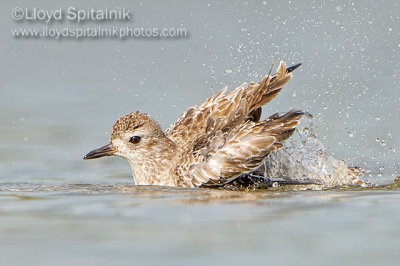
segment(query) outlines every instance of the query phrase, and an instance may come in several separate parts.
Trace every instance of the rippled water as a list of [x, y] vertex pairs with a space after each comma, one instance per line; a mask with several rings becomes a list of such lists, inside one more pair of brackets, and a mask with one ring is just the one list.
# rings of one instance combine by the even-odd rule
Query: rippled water
[[[15, 22], [9, 17], [13, 6], [32, 7], [31, 1], [3, 1], [0, 10], [1, 47], [0, 94], [0, 265], [240, 265], [244, 264], [279, 265], [398, 265], [400, 260], [400, 191], [398, 181], [400, 161], [400, 140], [396, 133], [400, 131], [399, 48], [399, 1], [277, 1], [157, 1], [118, 1], [120, 5], [132, 11], [135, 27], [187, 27], [190, 38], [169, 40], [125, 40], [101, 39], [81, 40], [15, 39], [10, 36], [10, 28], [24, 26], [73, 26], [64, 21], [51, 24]], [[280, 187], [254, 192], [179, 189], [134, 186], [128, 165], [116, 157], [83, 162], [82, 157], [89, 151], [107, 143], [111, 127], [118, 117], [137, 110], [148, 113], [166, 129], [189, 106], [198, 104], [225, 86], [231, 89], [244, 82], [259, 81], [268, 71], [273, 57], [277, 52], [277, 60], [284, 60], [289, 64], [302, 63], [293, 78], [276, 99], [264, 108], [264, 116], [299, 108], [314, 115], [313, 130], [319, 137], [303, 139], [311, 131], [295, 136], [274, 159], [276, 175], [325, 177], [346, 165], [361, 167], [372, 171], [363, 178], [373, 185], [367, 188], [345, 185], [314, 191], [298, 186]], [[115, 6], [109, 1], [72, 0], [62, 6], [105, 8]], [[33, 5], [45, 9], [59, 7], [54, 1], [40, 0]], [[292, 167], [285, 169], [280, 164], [292, 155], [301, 159]], [[127, 26], [118, 22], [101, 22], [108, 26]], [[100, 26], [88, 21], [81, 26]], [[321, 157], [328, 168], [320, 168]]]
[[0, 246], [2, 254], [0, 261], [2, 265], [55, 265], [81, 264], [90, 265], [134, 265], [219, 264], [264, 263], [294, 265], [336, 265], [341, 263], [355, 265], [397, 265], [400, 249], [398, 241], [400, 235], [398, 203], [400, 199], [399, 185], [377, 189], [345, 190], [289, 192], [282, 191], [242, 192], [141, 187], [127, 184], [77, 184], [63, 185], [13, 184], [0, 184]]

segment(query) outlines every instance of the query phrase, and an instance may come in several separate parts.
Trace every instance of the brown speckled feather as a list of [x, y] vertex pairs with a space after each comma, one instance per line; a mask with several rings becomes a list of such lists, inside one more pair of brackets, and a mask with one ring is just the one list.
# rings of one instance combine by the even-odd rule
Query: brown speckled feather
[[[196, 186], [207, 185], [224, 184], [231, 181], [243, 173], [249, 173], [257, 168], [271, 151], [275, 151], [283, 146], [282, 142], [291, 136], [304, 112], [292, 111], [281, 116], [275, 116], [266, 120], [257, 123], [249, 121], [245, 122], [228, 133], [220, 133], [215, 136], [209, 144], [196, 151], [193, 155], [185, 158], [185, 162], [178, 169], [182, 182], [186, 184], [192, 184]], [[190, 157], [192, 162], [187, 161]]]
[[290, 136], [303, 113], [299, 112], [291, 112], [283, 116], [273, 117], [264, 121], [259, 122], [261, 111], [261, 106], [269, 102], [279, 93], [281, 89], [291, 78], [291, 74], [287, 72], [285, 63], [281, 62], [277, 70], [277, 74], [272, 76], [268, 75], [258, 84], [251, 83], [247, 88], [244, 84], [225, 95], [226, 88], [197, 107], [193, 107], [183, 114], [179, 120], [166, 131], [166, 135], [182, 149], [182, 160], [179, 164], [178, 170], [179, 181], [185, 186], [198, 186], [209, 183], [225, 183], [243, 173], [250, 172], [260, 164], [270, 152], [283, 146], [281, 142]]
[[281, 61], [276, 74], [272, 76], [268, 75], [258, 84], [252, 83], [247, 87], [243, 84], [225, 95], [227, 88], [225, 88], [216, 95], [207, 99], [202, 105], [189, 108], [177, 121], [166, 130], [166, 135], [177, 144], [186, 145], [196, 143], [200, 139], [205, 137], [207, 138], [218, 130], [227, 131], [249, 119], [253, 121], [255, 116], [258, 120], [261, 113], [260, 107], [269, 102], [279, 93], [281, 89], [290, 79], [292, 75], [286, 71], [286, 64]]
[[122, 157], [130, 164], [136, 185], [156, 185], [190, 187], [197, 187], [223, 185], [235, 179], [245, 173], [251, 172], [257, 168], [270, 153], [282, 147], [285, 140], [291, 136], [303, 113], [299, 111], [292, 111], [282, 115], [276, 114], [260, 122], [262, 106], [271, 101], [291, 78], [291, 73], [299, 64], [286, 69], [285, 63], [281, 62], [275, 75], [268, 74], [259, 84], [251, 83], [248, 87], [244, 84], [228, 93], [226, 88], [222, 90], [216, 95], [208, 99], [201, 105], [189, 108], [172, 126], [163, 132], [159, 124], [147, 115], [138, 112], [129, 114], [119, 119], [115, 124], [111, 134], [110, 143], [88, 153], [84, 158], [91, 159], [112, 155]]

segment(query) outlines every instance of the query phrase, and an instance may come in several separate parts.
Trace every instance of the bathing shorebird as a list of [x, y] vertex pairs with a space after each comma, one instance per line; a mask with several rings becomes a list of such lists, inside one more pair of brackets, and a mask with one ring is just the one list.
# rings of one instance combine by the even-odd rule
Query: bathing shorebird
[[113, 126], [109, 144], [88, 153], [83, 159], [92, 159], [112, 155], [122, 157], [130, 164], [136, 185], [153, 185], [187, 187], [222, 187], [227, 186], [244, 177], [250, 177], [252, 172], [257, 169], [270, 153], [279, 149], [283, 146], [283, 142], [291, 136], [304, 113], [300, 111], [290, 111], [282, 115], [275, 114], [264, 120], [260, 121], [261, 107], [276, 97], [286, 83], [290, 80], [292, 71], [301, 65], [299, 64], [287, 68], [285, 62], [281, 62], [275, 75], [268, 74], [259, 84], [252, 83], [248, 86], [242, 85], [226, 94], [226, 88], [199, 106], [191, 107], [172, 125], [164, 133], [158, 123], [147, 115], [137, 112], [122, 116]]

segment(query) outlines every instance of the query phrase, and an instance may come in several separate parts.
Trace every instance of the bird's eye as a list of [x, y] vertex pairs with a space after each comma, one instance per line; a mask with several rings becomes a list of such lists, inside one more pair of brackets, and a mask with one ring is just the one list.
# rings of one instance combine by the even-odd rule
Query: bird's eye
[[141, 139], [141, 137], [139, 136], [134, 136], [130, 138], [129, 141], [130, 142], [134, 144], [139, 143]]

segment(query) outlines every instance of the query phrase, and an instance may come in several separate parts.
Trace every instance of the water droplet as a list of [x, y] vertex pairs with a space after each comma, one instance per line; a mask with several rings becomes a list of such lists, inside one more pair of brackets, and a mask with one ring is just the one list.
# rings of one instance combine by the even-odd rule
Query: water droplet
[[377, 137], [376, 140], [376, 142], [379, 142], [380, 141], [380, 137]]
[[387, 145], [386, 141], [384, 140], [383, 139], [380, 143], [380, 145], [384, 147], [385, 146]]
[[380, 120], [380, 116], [376, 116], [376, 121], [379, 121]]
[[384, 170], [385, 167], [384, 166], [380, 166], [379, 169], [380, 170]]
[[226, 74], [229, 74], [227, 75], [232, 74], [233, 70], [232, 72], [232, 69], [228, 69], [224, 72], [226, 72]]

